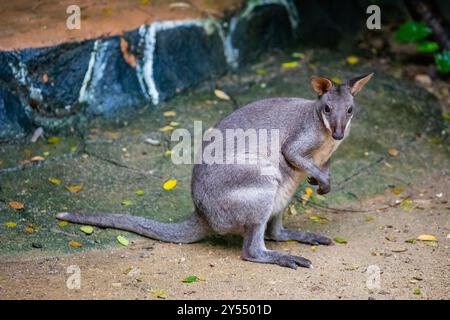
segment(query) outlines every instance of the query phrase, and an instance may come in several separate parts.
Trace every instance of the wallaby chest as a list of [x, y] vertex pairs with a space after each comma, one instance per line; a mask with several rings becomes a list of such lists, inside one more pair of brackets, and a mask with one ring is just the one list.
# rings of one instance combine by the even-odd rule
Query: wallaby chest
[[311, 156], [315, 164], [320, 167], [321, 166], [326, 163], [342, 142], [344, 140], [336, 140], [331, 137], [332, 136], [327, 136], [319, 146], [312, 152]]

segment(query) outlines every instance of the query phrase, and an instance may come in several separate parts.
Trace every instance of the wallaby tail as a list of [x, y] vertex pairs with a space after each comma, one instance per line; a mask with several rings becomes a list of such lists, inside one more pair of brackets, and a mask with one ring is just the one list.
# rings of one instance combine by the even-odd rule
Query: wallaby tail
[[58, 219], [80, 224], [84, 224], [126, 230], [154, 239], [166, 242], [181, 243], [190, 243], [199, 241], [209, 234], [210, 228], [204, 219], [195, 211], [189, 219], [179, 223], [163, 223], [137, 216], [122, 214], [108, 214], [102, 213], [98, 214], [88, 213], [60, 213], [56, 216]]

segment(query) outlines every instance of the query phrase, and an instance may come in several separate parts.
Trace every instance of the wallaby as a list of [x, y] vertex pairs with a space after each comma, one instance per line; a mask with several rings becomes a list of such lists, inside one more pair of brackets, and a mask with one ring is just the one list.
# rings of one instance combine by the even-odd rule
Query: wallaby
[[[312, 77], [311, 84], [318, 97], [315, 101], [298, 98], [275, 98], [262, 100], [251, 103], [233, 112], [217, 124], [215, 128], [224, 134], [226, 129], [279, 129], [279, 163], [265, 162], [274, 168], [275, 175], [261, 175], [260, 164], [194, 164], [192, 176], [192, 195], [195, 211], [189, 219], [180, 223], [163, 223], [136, 216], [123, 214], [59, 213], [56, 218], [77, 223], [127, 230], [151, 238], [167, 242], [182, 243], [196, 242], [213, 232], [220, 234], [239, 234], [243, 236], [242, 258], [249, 261], [276, 264], [295, 269], [299, 266], [304, 267], [312, 267], [311, 261], [302, 257], [267, 249], [264, 240], [284, 241], [291, 240], [313, 245], [329, 245], [333, 242], [327, 237], [311, 232], [285, 229], [282, 224], [282, 213], [301, 182], [308, 178], [309, 183], [318, 185], [318, 194], [327, 194], [330, 190], [330, 175], [329, 171], [330, 157], [342, 141], [348, 134], [355, 107], [354, 97], [372, 77], [373, 73], [352, 79], [339, 85], [324, 77]], [[202, 144], [207, 147], [209, 141]]]

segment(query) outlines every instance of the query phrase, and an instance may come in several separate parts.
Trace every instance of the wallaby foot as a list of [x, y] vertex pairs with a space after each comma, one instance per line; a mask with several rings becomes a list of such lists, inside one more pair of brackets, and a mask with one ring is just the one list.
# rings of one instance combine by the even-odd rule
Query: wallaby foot
[[307, 259], [302, 257], [280, 252], [266, 249], [264, 242], [264, 233], [265, 225], [259, 225], [248, 228], [244, 236], [244, 241], [242, 253], [242, 258], [245, 260], [254, 262], [276, 264], [278, 265], [295, 269], [299, 266], [301, 267], [312, 268], [312, 263]]
[[273, 233], [268, 235], [267, 238], [268, 239], [276, 241], [283, 241], [292, 240], [307, 244], [316, 245], [322, 244], [323, 245], [329, 245], [333, 243], [329, 238], [316, 233], [311, 232], [294, 230], [286, 229], [282, 229], [275, 233]]

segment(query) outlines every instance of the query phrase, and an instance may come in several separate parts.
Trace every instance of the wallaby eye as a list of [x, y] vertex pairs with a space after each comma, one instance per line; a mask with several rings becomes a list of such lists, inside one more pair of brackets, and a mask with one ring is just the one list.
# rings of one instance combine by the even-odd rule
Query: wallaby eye
[[353, 110], [353, 107], [352, 106], [348, 108], [347, 112], [348, 114], [352, 114]]
[[325, 105], [324, 109], [325, 113], [330, 113], [331, 111], [331, 109], [329, 105]]

